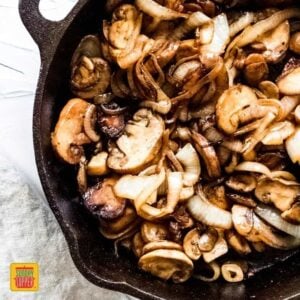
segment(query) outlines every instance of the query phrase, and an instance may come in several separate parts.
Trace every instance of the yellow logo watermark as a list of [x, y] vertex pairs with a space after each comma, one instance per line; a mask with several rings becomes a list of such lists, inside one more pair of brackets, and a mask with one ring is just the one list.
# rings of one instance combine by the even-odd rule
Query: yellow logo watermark
[[37, 263], [12, 263], [10, 266], [10, 287], [11, 291], [37, 291], [39, 288], [39, 268]]

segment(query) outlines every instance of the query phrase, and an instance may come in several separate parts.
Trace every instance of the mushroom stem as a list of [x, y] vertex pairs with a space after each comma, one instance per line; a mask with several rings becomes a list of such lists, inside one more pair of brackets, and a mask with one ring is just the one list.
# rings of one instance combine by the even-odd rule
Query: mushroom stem
[[244, 278], [244, 273], [240, 265], [236, 263], [224, 263], [221, 267], [221, 272], [224, 279], [228, 282], [239, 282], [243, 280]]

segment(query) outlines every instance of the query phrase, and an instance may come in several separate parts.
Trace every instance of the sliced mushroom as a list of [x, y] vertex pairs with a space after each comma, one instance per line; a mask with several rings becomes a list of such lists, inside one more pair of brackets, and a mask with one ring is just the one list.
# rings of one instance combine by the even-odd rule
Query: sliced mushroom
[[300, 87], [298, 83], [299, 83], [300, 77], [300, 61], [299, 59], [291, 58], [285, 66], [283, 71], [281, 75], [277, 80], [277, 85], [279, 89], [280, 93], [284, 94], [285, 95], [296, 95], [300, 94]]
[[238, 192], [242, 192], [247, 193], [253, 191], [256, 187], [256, 183], [257, 185], [256, 179], [253, 175], [247, 174], [241, 174], [233, 176], [232, 176], [225, 182], [228, 187]]
[[272, 227], [268, 225], [264, 222], [258, 217], [254, 214], [253, 210], [239, 205], [234, 205], [232, 209], [232, 217], [234, 226], [238, 233], [246, 237], [250, 241], [255, 242], [259, 242], [261, 241], [265, 243], [269, 246], [274, 248], [281, 249], [285, 250], [292, 249], [300, 245], [300, 239], [288, 235], [284, 235], [275, 231]]
[[94, 35], [88, 35], [84, 37], [83, 37], [73, 54], [71, 62], [71, 66], [72, 66], [76, 65], [82, 56], [85, 56], [90, 58], [101, 57], [101, 48], [100, 41], [98, 37]]
[[143, 248], [145, 244], [144, 240], [143, 240], [140, 232], [138, 232], [134, 235], [133, 240], [133, 248], [132, 248], [134, 253], [137, 257], [141, 257], [143, 253]]
[[247, 241], [244, 237], [240, 235], [234, 230], [230, 230], [225, 232], [226, 240], [231, 248], [235, 250], [234, 251], [240, 254], [241, 255], [246, 255], [252, 252], [248, 242]]
[[104, 93], [108, 87], [110, 83], [111, 72], [109, 64], [103, 59], [98, 57], [90, 58], [86, 56], [82, 56], [76, 63], [73, 67], [71, 77], [72, 92], [79, 97], [86, 99], [90, 99], [95, 97], [96, 95]]
[[222, 94], [218, 100], [216, 107], [216, 111], [217, 121], [218, 127], [228, 134], [232, 134], [238, 129], [239, 121], [237, 114], [239, 111], [248, 106], [257, 102], [257, 98], [254, 92], [248, 87], [244, 85], [236, 85], [226, 90], [223, 94]]
[[102, 151], [91, 158], [87, 165], [87, 174], [91, 176], [100, 176], [104, 175], [108, 173], [107, 161], [108, 153], [104, 151]]
[[114, 219], [122, 215], [124, 212], [126, 201], [124, 198], [117, 197], [113, 191], [113, 187], [118, 180], [110, 178], [103, 181], [103, 182], [89, 188], [85, 194], [83, 195], [84, 203], [88, 210], [94, 215], [105, 220], [109, 220]]
[[278, 181], [273, 180], [266, 178], [259, 181], [255, 190], [255, 195], [258, 199], [264, 203], [268, 204], [273, 203], [279, 210], [284, 211], [288, 210], [292, 205], [295, 201], [297, 196], [300, 192], [300, 186], [296, 185], [286, 185]]
[[116, 61], [122, 69], [126, 69], [133, 65], [139, 58], [142, 53], [141, 49], [137, 49], [142, 47], [138, 47], [139, 41], [140, 43], [142, 39], [142, 46], [144, 45], [144, 36], [140, 34], [142, 23], [142, 13], [140, 13], [134, 5], [128, 4], [123, 4], [116, 8], [113, 13], [111, 23], [109, 23], [106, 21], [103, 22], [103, 32], [106, 39], [109, 44], [109, 50], [110, 54], [114, 61]]
[[117, 218], [112, 220], [107, 220], [101, 219], [100, 221], [101, 227], [102, 227], [109, 231], [110, 233], [115, 234], [119, 233], [125, 230], [126, 229], [138, 219], [135, 211], [133, 207], [128, 205], [125, 209], [123, 214]]
[[201, 235], [197, 243], [200, 250], [200, 251], [207, 252], [211, 251], [214, 247], [218, 239], [218, 233], [216, 229], [212, 227], [208, 227]]
[[145, 254], [140, 259], [138, 264], [140, 268], [147, 272], [149, 272], [153, 275], [165, 280], [172, 279], [176, 283], [183, 282], [187, 280], [191, 277], [193, 269], [193, 263], [183, 252], [176, 250], [159, 249], [161, 250], [155, 250]]
[[152, 251], [161, 249], [176, 250], [182, 251], [183, 249], [181, 245], [177, 243], [170, 241], [165, 240], [161, 241], [156, 241], [147, 243], [143, 248], [143, 255], [147, 253]]
[[262, 53], [268, 63], [276, 63], [280, 61], [283, 57], [285, 54], [287, 50], [289, 45], [290, 31], [290, 26], [288, 21], [286, 20], [275, 28], [275, 29], [269, 31], [260, 36], [256, 41], [263, 44], [265, 48], [265, 49]]
[[203, 258], [206, 263], [210, 263], [218, 258], [222, 256], [228, 252], [228, 247], [227, 243], [224, 238], [220, 237], [219, 237], [212, 250], [208, 252], [204, 252], [203, 254]]
[[250, 85], [254, 86], [258, 84], [258, 83], [267, 78], [269, 71], [268, 66], [263, 55], [259, 54], [251, 54], [245, 59], [244, 64], [244, 75], [246, 80]]
[[185, 235], [183, 242], [183, 248], [185, 253], [190, 259], [194, 260], [198, 260], [201, 256], [201, 252], [198, 246], [198, 242], [200, 237], [200, 234], [197, 228], [194, 228]]
[[89, 107], [89, 103], [80, 99], [76, 98], [68, 101], [62, 110], [60, 114], [59, 119], [51, 136], [51, 141], [53, 148], [60, 158], [66, 162], [70, 164], [75, 164], [79, 163], [81, 158], [83, 154], [83, 149], [82, 145], [85, 144], [90, 143], [91, 141], [84, 132], [83, 125], [84, 120], [84, 116], [88, 107]]
[[209, 176], [214, 178], [214, 177], [218, 178], [221, 174], [221, 169], [219, 161], [213, 146], [210, 145], [206, 138], [199, 133], [193, 131], [191, 135], [193, 141], [196, 149], [204, 160], [207, 170]]
[[244, 272], [242, 267], [238, 263], [234, 262], [226, 262], [228, 263], [224, 263], [221, 267], [221, 272], [224, 279], [228, 282], [239, 282], [243, 280], [244, 278]]
[[293, 134], [287, 139], [285, 144], [286, 148], [286, 150], [290, 158], [293, 163], [300, 163], [300, 149], [299, 145], [300, 137], [300, 127], [298, 126]]
[[171, 220], [169, 224], [169, 231], [170, 235], [175, 242], [177, 242], [181, 241], [183, 235], [183, 231], [186, 229], [190, 228], [194, 225], [194, 221], [193, 220], [188, 213], [187, 214], [186, 208], [183, 204], [182, 206], [179, 206], [171, 216], [174, 220]]
[[211, 187], [208, 185], [203, 187], [203, 191], [207, 197], [208, 201], [215, 205], [216, 206], [222, 209], [227, 210], [230, 208], [230, 204], [226, 196], [225, 190], [224, 186], [220, 185], [218, 185]]
[[166, 239], [168, 235], [168, 231], [166, 226], [162, 224], [154, 223], [153, 223], [146, 221], [141, 226], [141, 235], [145, 243], [147, 243], [165, 240]]
[[162, 137], [164, 130], [164, 124], [162, 120], [159, 116], [154, 114], [149, 110], [145, 109], [140, 109], [134, 116], [132, 121], [129, 121], [125, 128], [124, 134], [116, 141], [116, 145], [110, 149], [110, 152], [107, 163], [110, 168], [119, 173], [137, 173], [155, 157], [159, 151], [162, 143]]
[[133, 222], [128, 225], [130, 226], [128, 226], [121, 231], [116, 233], [111, 232], [109, 228], [100, 226], [99, 229], [100, 232], [106, 239], [113, 240], [117, 243], [123, 240], [124, 239], [131, 237], [137, 232], [140, 224], [140, 220], [138, 219]]
[[244, 206], [252, 208], [256, 207], [257, 203], [254, 201], [252, 197], [248, 195], [244, 195], [233, 193], [226, 193], [227, 197], [234, 202], [238, 204], [244, 205]]
[[266, 81], [261, 81], [258, 86], [260, 91], [268, 98], [272, 99], [279, 99], [279, 90], [276, 84], [271, 81], [265, 80]]

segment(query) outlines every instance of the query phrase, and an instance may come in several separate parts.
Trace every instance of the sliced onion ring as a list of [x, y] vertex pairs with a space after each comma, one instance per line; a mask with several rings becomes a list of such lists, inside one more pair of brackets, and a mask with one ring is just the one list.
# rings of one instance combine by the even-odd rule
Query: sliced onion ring
[[152, 16], [150, 17], [156, 18], [162, 20], [172, 20], [180, 18], [187, 18], [189, 14], [183, 14], [163, 6], [159, 4], [153, 0], [135, 0], [135, 5], [142, 11], [146, 14]]
[[187, 203], [187, 207], [193, 217], [197, 220], [207, 225], [225, 229], [230, 229], [232, 226], [232, 220], [231, 213], [220, 208], [212, 204], [206, 199], [204, 194], [200, 190], [199, 195], [196, 195], [189, 199]]
[[254, 210], [256, 214], [271, 225], [277, 229], [282, 231], [297, 238], [300, 238], [300, 225], [298, 225], [292, 224], [286, 221], [281, 217], [281, 213], [276, 209], [262, 204], [258, 204]]
[[235, 171], [240, 171], [251, 172], [260, 173], [265, 175], [270, 178], [272, 177], [272, 173], [269, 168], [267, 168], [264, 164], [256, 162], [248, 161], [244, 161], [235, 167]]

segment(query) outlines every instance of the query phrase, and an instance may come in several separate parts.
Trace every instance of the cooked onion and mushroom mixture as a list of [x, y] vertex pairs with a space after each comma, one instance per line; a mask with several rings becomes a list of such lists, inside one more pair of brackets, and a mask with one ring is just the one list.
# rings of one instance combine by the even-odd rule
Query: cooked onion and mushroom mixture
[[268, 253], [274, 249], [289, 250], [300, 246], [300, 184], [296, 177], [300, 156], [300, 7], [275, 7], [285, 1], [265, 1], [269, 6], [253, 11], [238, 6], [242, 1], [181, 0], [138, 0], [132, 1], [108, 0], [106, 6], [110, 18], [103, 21], [100, 34], [84, 36], [71, 59], [71, 88], [74, 98], [68, 101], [61, 112], [52, 135], [52, 145], [58, 157], [76, 168], [78, 185], [84, 206], [99, 223], [100, 233], [106, 238], [131, 250], [137, 258], [139, 268], [160, 278], [180, 283], [192, 277], [209, 282], [221, 277], [230, 282], [237, 282], [247, 278], [247, 257]]

